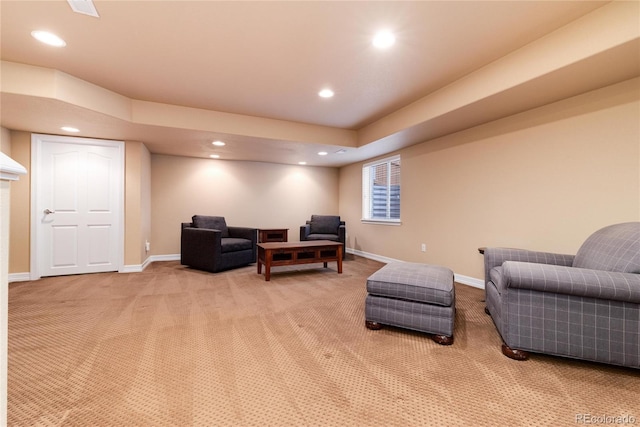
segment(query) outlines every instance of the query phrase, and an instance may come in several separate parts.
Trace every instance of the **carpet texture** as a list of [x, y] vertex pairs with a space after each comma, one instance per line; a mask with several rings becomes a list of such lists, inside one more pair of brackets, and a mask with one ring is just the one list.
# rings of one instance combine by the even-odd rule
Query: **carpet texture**
[[270, 283], [256, 273], [255, 265], [217, 274], [193, 270], [173, 262], [155, 262], [143, 272], [127, 274], [109, 273], [48, 278], [9, 285], [8, 422], [12, 426], [472, 426], [573, 426], [610, 417], [626, 417], [640, 425], [640, 375], [639, 371], [536, 354], [527, 362], [515, 362], [500, 354], [501, 340], [489, 316], [484, 313], [483, 291], [456, 283], [457, 308], [454, 345], [440, 346], [422, 334], [394, 328], [372, 331], [364, 328], [365, 279], [384, 264], [348, 255], [342, 274], [337, 274], [334, 264], [323, 270], [322, 264], [274, 268]]

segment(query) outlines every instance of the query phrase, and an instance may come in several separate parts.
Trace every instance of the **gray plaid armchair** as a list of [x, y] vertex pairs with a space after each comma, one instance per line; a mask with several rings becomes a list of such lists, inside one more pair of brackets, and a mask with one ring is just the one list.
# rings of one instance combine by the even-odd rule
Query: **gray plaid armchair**
[[575, 256], [506, 248], [486, 248], [484, 252], [485, 272], [486, 312], [490, 314], [503, 340], [502, 352], [507, 356], [519, 360], [527, 359], [529, 352], [550, 354], [635, 368], [640, 368], [640, 222], [631, 222], [608, 226], [593, 233], [582, 245]]

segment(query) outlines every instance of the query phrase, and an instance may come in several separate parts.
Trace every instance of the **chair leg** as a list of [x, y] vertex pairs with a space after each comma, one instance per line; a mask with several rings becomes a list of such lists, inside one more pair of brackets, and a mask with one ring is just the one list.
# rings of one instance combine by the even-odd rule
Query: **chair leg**
[[370, 329], [371, 330], [379, 330], [383, 328], [383, 325], [379, 323], [374, 321], [370, 321], [366, 320], [365, 323], [366, 328]]
[[[501, 348], [504, 355], [514, 360], [521, 361], [527, 360], [529, 357], [529, 353], [523, 350], [513, 349], [505, 344], [503, 343]], [[487, 315], [491, 315], [489, 309], [485, 306], [484, 310]]]
[[529, 357], [529, 353], [525, 351], [516, 349], [513, 349], [503, 343], [502, 346], [502, 353], [506, 356], [514, 360], [521, 361], [527, 360]]
[[454, 340], [453, 336], [440, 335], [436, 335], [432, 334], [431, 339], [435, 342], [441, 345], [452, 345]]

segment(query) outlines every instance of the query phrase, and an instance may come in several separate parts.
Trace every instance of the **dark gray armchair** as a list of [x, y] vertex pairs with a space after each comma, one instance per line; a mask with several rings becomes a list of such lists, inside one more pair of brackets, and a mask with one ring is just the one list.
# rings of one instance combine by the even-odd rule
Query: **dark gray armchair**
[[340, 216], [322, 215], [312, 215], [311, 220], [307, 220], [305, 225], [300, 227], [300, 241], [321, 240], [327, 240], [339, 242], [343, 243], [343, 259], [345, 258], [346, 252], [346, 248], [345, 244], [346, 240], [346, 226], [344, 221], [341, 221]]
[[194, 215], [191, 223], [182, 223], [181, 236], [181, 264], [205, 271], [216, 272], [242, 266], [256, 262], [257, 228], [227, 226], [225, 217]]
[[490, 314], [503, 340], [502, 352], [507, 356], [519, 360], [527, 359], [528, 352], [543, 353], [636, 368], [640, 368], [640, 221], [607, 226], [592, 234], [582, 245], [575, 256], [515, 249], [489, 247], [484, 250], [485, 272], [486, 312]]

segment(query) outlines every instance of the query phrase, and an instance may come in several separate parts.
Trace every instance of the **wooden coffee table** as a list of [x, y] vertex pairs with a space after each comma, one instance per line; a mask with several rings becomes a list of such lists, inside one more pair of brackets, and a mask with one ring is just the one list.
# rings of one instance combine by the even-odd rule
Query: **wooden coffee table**
[[262, 266], [265, 265], [265, 280], [269, 282], [271, 275], [271, 267], [323, 262], [326, 269], [327, 263], [333, 261], [337, 262], [338, 273], [342, 274], [342, 259], [343, 245], [339, 242], [324, 240], [317, 241], [287, 242], [279, 242], [257, 243], [258, 249], [257, 270], [258, 274], [262, 274]]

